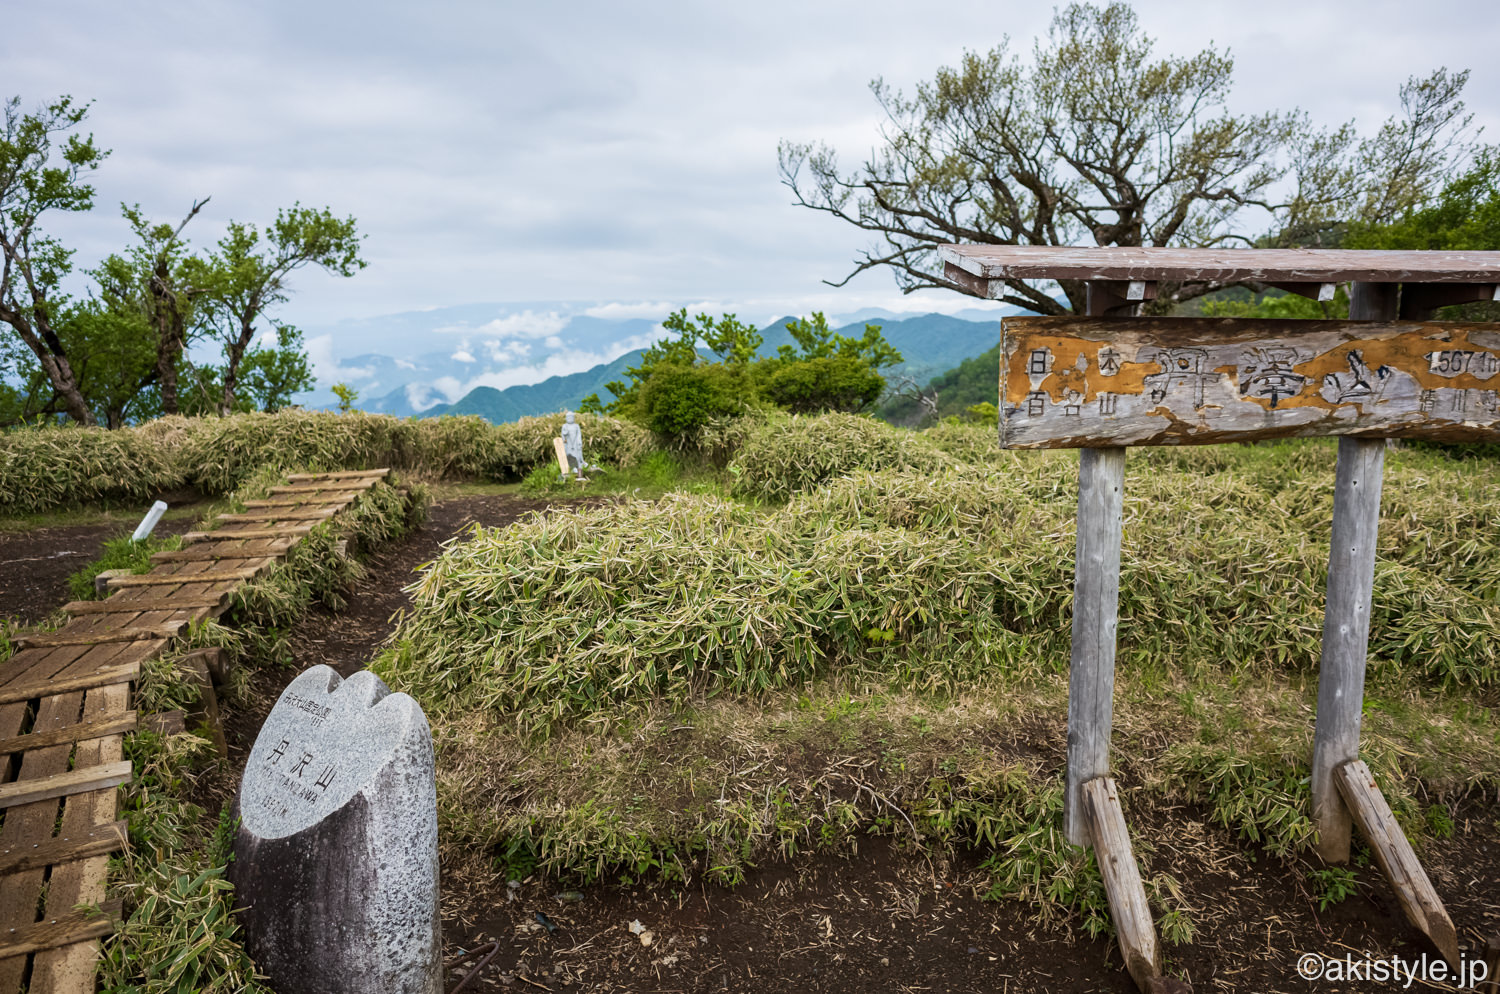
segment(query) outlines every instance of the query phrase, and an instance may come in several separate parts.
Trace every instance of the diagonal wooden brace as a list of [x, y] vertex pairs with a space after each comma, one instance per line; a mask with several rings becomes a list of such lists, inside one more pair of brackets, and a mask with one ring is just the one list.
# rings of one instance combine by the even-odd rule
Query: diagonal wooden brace
[[1334, 780], [1360, 831], [1372, 848], [1377, 864], [1395, 891], [1407, 919], [1427, 937], [1455, 970], [1460, 968], [1457, 935], [1453, 923], [1364, 762], [1354, 759], [1336, 768]]

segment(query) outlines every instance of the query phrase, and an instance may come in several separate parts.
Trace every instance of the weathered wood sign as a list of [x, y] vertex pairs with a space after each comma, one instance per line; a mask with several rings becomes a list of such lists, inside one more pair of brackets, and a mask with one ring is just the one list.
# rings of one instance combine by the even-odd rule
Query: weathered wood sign
[[1004, 318], [1002, 321], [1000, 442], [1011, 448], [1062, 448], [1214, 443], [1297, 436], [1337, 435], [1420, 438], [1460, 442], [1500, 441], [1500, 324], [1149, 318]]

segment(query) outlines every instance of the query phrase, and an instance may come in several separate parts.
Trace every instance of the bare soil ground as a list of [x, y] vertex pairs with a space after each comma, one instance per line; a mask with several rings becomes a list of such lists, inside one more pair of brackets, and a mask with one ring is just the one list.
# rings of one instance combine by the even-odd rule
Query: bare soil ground
[[[36, 624], [71, 598], [67, 586], [68, 576], [100, 557], [104, 543], [111, 539], [130, 535], [138, 524], [140, 515], [120, 514], [118, 520], [106, 523], [41, 527], [23, 531], [0, 531], [0, 618], [16, 618], [24, 625]], [[196, 515], [177, 514], [159, 521], [152, 534], [159, 537], [185, 533], [194, 525]], [[208, 503], [201, 495], [192, 491], [167, 495], [168, 503], [177, 510], [207, 507]]]
[[[980, 852], [937, 858], [890, 838], [870, 837], [841, 854], [812, 853], [763, 865], [734, 890], [702, 885], [595, 886], [577, 892], [570, 883], [532, 877], [510, 888], [483, 852], [444, 867], [445, 952], [451, 957], [493, 939], [501, 946], [494, 964], [464, 990], [635, 992], [799, 991], [1126, 992], [1134, 989], [1112, 940], [1085, 936], [1074, 921], [1037, 922], [1033, 908], [1017, 902], [980, 900], [986, 885]], [[1299, 954], [1420, 958], [1425, 950], [1404, 920], [1391, 890], [1373, 868], [1361, 870], [1358, 895], [1320, 912], [1302, 865], [1283, 862], [1205, 822], [1202, 811], [1161, 805], [1132, 787], [1124, 770], [1121, 783], [1144, 875], [1168, 871], [1180, 881], [1198, 933], [1190, 943], [1165, 949], [1170, 973], [1188, 978], [1199, 991], [1290, 992], [1399, 989], [1404, 985], [1304, 981], [1295, 972]], [[438, 554], [440, 545], [473, 522], [502, 526], [547, 503], [510, 496], [457, 497], [436, 503], [424, 528], [400, 545], [379, 551], [343, 613], [314, 610], [291, 634], [295, 668], [257, 673], [248, 702], [224, 710], [231, 762], [200, 797], [207, 804], [230, 797], [260, 725], [288, 678], [308, 666], [325, 661], [346, 675], [366, 664], [389, 635], [415, 570]], [[1468, 949], [1500, 931], [1500, 807], [1491, 800], [1459, 808], [1453, 837], [1428, 843], [1421, 856]], [[35, 556], [100, 540], [80, 535], [32, 535], [12, 546], [0, 535], [0, 557]], [[1049, 749], [1064, 741], [1065, 729], [1034, 730]], [[1411, 989], [1452, 989], [1417, 983]]]

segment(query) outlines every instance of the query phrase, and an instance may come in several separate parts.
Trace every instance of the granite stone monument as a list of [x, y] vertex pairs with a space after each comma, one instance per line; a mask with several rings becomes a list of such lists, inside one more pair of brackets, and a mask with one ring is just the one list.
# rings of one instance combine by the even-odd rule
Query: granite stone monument
[[248, 951], [279, 994], [442, 993], [434, 757], [428, 724], [418, 704], [406, 694], [392, 693], [376, 675], [363, 670], [344, 680], [330, 667], [318, 664], [289, 683], [261, 729], [247, 763], [236, 804], [239, 821], [230, 873]]

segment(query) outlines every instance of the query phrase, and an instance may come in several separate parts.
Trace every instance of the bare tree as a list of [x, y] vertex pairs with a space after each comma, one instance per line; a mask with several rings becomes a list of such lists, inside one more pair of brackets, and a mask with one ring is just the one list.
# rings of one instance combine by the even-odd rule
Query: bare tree
[[[1189, 58], [1157, 58], [1132, 9], [1120, 2], [1103, 8], [1075, 3], [1056, 12], [1045, 42], [1037, 41], [1028, 65], [1010, 50], [1008, 39], [986, 55], [967, 53], [958, 68], [944, 68], [907, 98], [877, 79], [871, 87], [886, 116], [879, 147], [852, 173], [841, 172], [834, 152], [824, 144], [781, 142], [780, 173], [799, 205], [828, 214], [877, 236], [838, 287], [862, 271], [889, 266], [904, 293], [930, 287], [975, 292], [945, 278], [935, 249], [945, 243], [1020, 245], [1213, 246], [1250, 245], [1279, 234], [1283, 244], [1323, 244], [1348, 218], [1387, 218], [1421, 202], [1469, 151], [1469, 120], [1459, 96], [1468, 74], [1439, 70], [1426, 80], [1411, 80], [1402, 90], [1404, 116], [1388, 121], [1375, 138], [1361, 142], [1351, 124], [1317, 130], [1302, 111], [1233, 115], [1224, 110], [1234, 66], [1229, 56], [1211, 47]], [[1062, 303], [1048, 285], [1008, 279], [1001, 300], [1045, 315], [1083, 311], [1085, 290], [1081, 281], [1061, 281]], [[1158, 311], [1223, 287], [1204, 281], [1158, 287]]]

